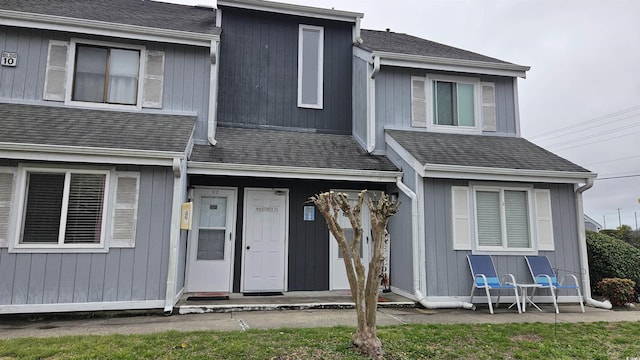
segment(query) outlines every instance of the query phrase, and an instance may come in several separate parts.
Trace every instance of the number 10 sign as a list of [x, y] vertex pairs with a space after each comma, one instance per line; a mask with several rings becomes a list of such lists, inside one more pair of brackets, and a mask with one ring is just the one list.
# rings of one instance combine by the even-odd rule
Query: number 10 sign
[[2, 66], [10, 66], [14, 67], [17, 65], [17, 61], [18, 55], [16, 52], [6, 52], [2, 51], [1, 58], [0, 62]]

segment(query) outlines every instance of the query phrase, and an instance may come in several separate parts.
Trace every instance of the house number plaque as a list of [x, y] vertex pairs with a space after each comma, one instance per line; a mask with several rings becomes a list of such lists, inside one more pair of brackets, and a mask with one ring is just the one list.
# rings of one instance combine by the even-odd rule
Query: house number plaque
[[3, 51], [1, 55], [1, 58], [0, 62], [2, 66], [6, 66], [15, 67], [17, 64], [18, 54], [15, 52], [9, 52]]

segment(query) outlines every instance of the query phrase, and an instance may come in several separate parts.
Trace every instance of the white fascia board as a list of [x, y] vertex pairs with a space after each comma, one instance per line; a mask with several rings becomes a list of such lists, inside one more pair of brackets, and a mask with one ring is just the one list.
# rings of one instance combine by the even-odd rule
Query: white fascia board
[[290, 4], [276, 2], [257, 0], [217, 0], [217, 7], [222, 6], [268, 12], [298, 16], [331, 20], [350, 22], [355, 23], [358, 18], [363, 18], [364, 14], [360, 13], [345, 11]]
[[146, 300], [141, 301], [126, 301], [104, 302], [70, 303], [46, 304], [32, 304], [6, 305], [0, 306], [0, 314], [16, 314], [60, 312], [95, 311], [120, 310], [131, 310], [150, 309], [163, 308], [164, 304], [163, 300]]
[[389, 134], [385, 132], [385, 141], [386, 145], [390, 147], [393, 150], [418, 174], [422, 175], [424, 169], [424, 165], [419, 161], [409, 152], [403, 147]]
[[518, 169], [498, 168], [465, 166], [434, 164], [425, 164], [422, 173], [422, 177], [435, 178], [468, 179], [473, 180], [508, 181], [560, 183], [571, 183], [575, 184], [582, 183], [588, 178], [595, 178], [597, 174], [590, 172], [574, 172]]
[[357, 46], [353, 46], [353, 55], [371, 64], [373, 61], [372, 53]]
[[218, 28], [215, 34], [206, 34], [167, 29], [156, 28], [125, 24], [50, 15], [4, 10], [0, 9], [0, 25], [70, 32], [151, 41], [191, 45], [205, 47], [209, 47], [212, 41], [219, 41], [220, 37], [220, 32]]
[[517, 77], [526, 78], [526, 73], [531, 67], [507, 63], [497, 63], [468, 60], [444, 58], [414, 55], [385, 52], [373, 51], [371, 56], [380, 56], [381, 65], [416, 68], [432, 70], [438, 70], [493, 75]]
[[184, 153], [180, 152], [168, 152], [144, 150], [116, 149], [70, 146], [52, 145], [30, 144], [0, 143], [0, 158], [23, 160], [71, 162], [100, 163], [143, 165], [172, 166], [174, 158], [186, 158]]
[[401, 172], [393, 171], [358, 170], [352, 169], [309, 168], [281, 166], [271, 166], [247, 164], [232, 164], [201, 162], [188, 161], [187, 173], [191, 175], [213, 175], [282, 178], [307, 179], [322, 180], [357, 181], [395, 183], [398, 176], [402, 174]]

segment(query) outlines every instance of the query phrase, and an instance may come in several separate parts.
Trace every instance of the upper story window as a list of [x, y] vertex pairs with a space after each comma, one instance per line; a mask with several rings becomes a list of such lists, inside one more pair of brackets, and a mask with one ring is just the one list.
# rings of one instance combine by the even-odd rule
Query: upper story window
[[140, 50], [121, 49], [77, 44], [76, 49], [75, 67], [73, 85], [72, 100], [101, 103], [136, 105], [138, 100], [138, 82], [140, 70]]
[[67, 41], [50, 40], [43, 100], [62, 101], [68, 104], [92, 107], [104, 107], [130, 109], [153, 108], [162, 108], [162, 104], [165, 54], [161, 51], [147, 50], [145, 46], [78, 39]]
[[324, 31], [323, 27], [307, 25], [299, 25], [298, 52], [298, 106], [302, 107], [319, 109], [323, 109], [323, 57]]
[[412, 114], [411, 123], [413, 127], [424, 127], [436, 131], [469, 132], [496, 131], [495, 102], [495, 87], [493, 83], [481, 83], [479, 79], [454, 77], [411, 77], [411, 100]]

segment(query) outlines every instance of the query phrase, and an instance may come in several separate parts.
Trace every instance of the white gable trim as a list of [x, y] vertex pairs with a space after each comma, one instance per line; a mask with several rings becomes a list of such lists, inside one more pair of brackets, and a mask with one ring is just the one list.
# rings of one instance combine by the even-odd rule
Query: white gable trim
[[404, 67], [417, 68], [431, 70], [438, 70], [481, 74], [517, 77], [526, 78], [526, 73], [531, 67], [507, 63], [499, 63], [457, 59], [403, 54], [377, 51], [373, 51], [371, 56], [380, 56], [382, 65]]
[[206, 47], [210, 46], [211, 41], [219, 41], [220, 37], [220, 32], [217, 28], [217, 33], [211, 34], [206, 34], [133, 25], [113, 23], [101, 21], [74, 18], [42, 14], [30, 13], [7, 10], [0, 10], [0, 25], [60, 31], [71, 32], [149, 41], [165, 42], [198, 46]]
[[230, 7], [253, 10], [291, 15], [314, 18], [342, 21], [355, 23], [358, 18], [364, 17], [363, 13], [350, 12], [346, 11], [305, 6], [268, 1], [256, 0], [217, 0], [217, 7]]

